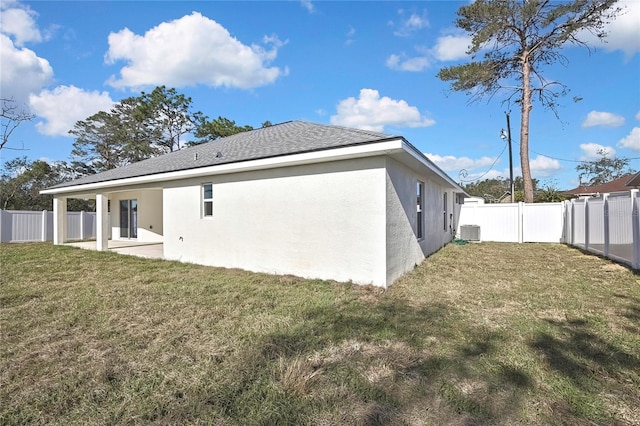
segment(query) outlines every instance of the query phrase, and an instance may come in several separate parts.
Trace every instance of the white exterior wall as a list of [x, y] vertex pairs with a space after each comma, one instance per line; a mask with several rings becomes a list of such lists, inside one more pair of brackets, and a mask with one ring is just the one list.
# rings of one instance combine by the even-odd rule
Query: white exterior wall
[[[450, 229], [451, 221], [450, 216], [453, 211], [453, 204], [454, 194], [452, 189], [448, 189], [443, 186], [439, 185], [431, 179], [427, 179], [425, 183], [425, 237], [421, 244], [423, 253], [427, 256], [437, 251], [452, 240], [452, 235]], [[445, 231], [443, 195], [447, 191], [447, 208], [446, 229]]]
[[387, 201], [386, 245], [387, 283], [391, 283], [397, 278], [423, 260], [425, 256], [416, 237], [417, 231], [416, 187], [418, 176], [412, 170], [393, 160], [387, 159], [386, 193]]
[[[258, 272], [295, 275], [308, 278], [330, 279], [382, 286], [387, 286], [385, 242], [385, 157], [371, 157], [321, 164], [313, 164], [184, 180], [167, 183], [163, 192], [164, 258], [214, 266], [235, 267]], [[213, 217], [202, 218], [202, 183], [213, 183]]]
[[[451, 240], [451, 234], [450, 230], [451, 222], [450, 215], [454, 213], [454, 191], [438, 184], [433, 180], [419, 174], [395, 160], [387, 159], [386, 193], [387, 199], [387, 207], [386, 242], [387, 280], [389, 284], [421, 262], [427, 256], [438, 250]], [[418, 181], [424, 182], [424, 239], [417, 240], [417, 229], [416, 186]], [[447, 229], [445, 232], [443, 194], [447, 191]]]
[[140, 242], [163, 242], [163, 207], [162, 196], [163, 194], [161, 190], [135, 190], [133, 191], [127, 191], [110, 193], [109, 197], [111, 208], [111, 235], [113, 240], [120, 240], [120, 208], [119, 201], [123, 200], [136, 199], [138, 203], [138, 235], [136, 240]]

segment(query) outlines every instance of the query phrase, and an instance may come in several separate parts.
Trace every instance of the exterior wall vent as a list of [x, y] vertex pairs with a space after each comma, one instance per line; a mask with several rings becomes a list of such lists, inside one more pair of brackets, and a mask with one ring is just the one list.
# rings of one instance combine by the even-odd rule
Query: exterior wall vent
[[480, 241], [480, 226], [476, 225], [460, 225], [460, 237], [462, 240], [475, 241]]

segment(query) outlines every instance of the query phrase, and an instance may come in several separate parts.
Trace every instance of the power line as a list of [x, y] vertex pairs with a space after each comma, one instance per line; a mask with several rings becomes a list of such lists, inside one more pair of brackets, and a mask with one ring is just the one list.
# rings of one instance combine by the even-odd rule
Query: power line
[[[587, 160], [573, 160], [560, 158], [541, 153], [531, 150], [531, 152], [548, 158], [553, 159], [560, 161], [569, 162], [579, 163], [590, 162]], [[640, 159], [640, 157], [624, 157], [625, 159], [630, 160]]]
[[461, 179], [460, 181], [461, 183], [465, 182], [466, 183], [477, 181], [481, 179], [489, 173], [506, 150], [508, 144], [506, 142], [504, 146], [500, 153], [495, 159], [488, 170], [483, 174], [477, 178], [468, 180], [465, 180]]

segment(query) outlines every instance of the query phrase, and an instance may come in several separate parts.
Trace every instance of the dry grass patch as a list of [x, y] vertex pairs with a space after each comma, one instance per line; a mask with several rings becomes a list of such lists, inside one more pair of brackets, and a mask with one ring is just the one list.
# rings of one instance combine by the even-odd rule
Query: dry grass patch
[[284, 276], [280, 277], [38, 244], [0, 246], [0, 323], [2, 338], [0, 357], [0, 424], [325, 424], [467, 425], [472, 424], [637, 424], [640, 416], [640, 289], [636, 275], [625, 268], [558, 244], [483, 244], [446, 247], [386, 290]]

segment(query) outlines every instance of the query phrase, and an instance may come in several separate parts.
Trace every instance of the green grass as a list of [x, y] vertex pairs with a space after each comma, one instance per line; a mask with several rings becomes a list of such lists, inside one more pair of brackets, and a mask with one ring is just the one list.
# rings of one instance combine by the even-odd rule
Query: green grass
[[561, 245], [480, 244], [445, 247], [387, 290], [206, 267], [42, 244], [0, 245], [0, 424], [139, 424], [302, 425], [577, 424], [640, 424], [640, 284], [637, 276], [625, 268]]

